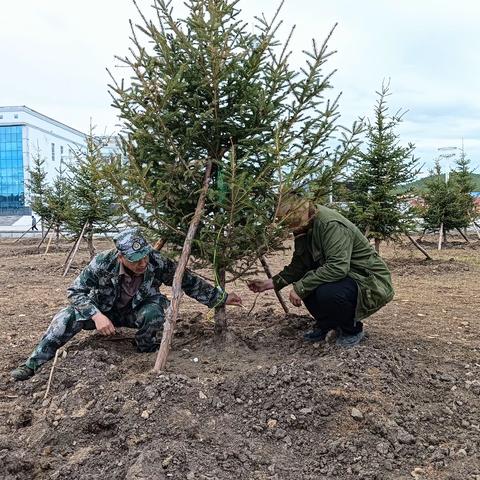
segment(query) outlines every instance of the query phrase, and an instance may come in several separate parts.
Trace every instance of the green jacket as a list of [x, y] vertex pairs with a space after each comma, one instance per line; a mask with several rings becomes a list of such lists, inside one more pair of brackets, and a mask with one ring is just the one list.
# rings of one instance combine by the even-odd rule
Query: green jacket
[[360, 320], [369, 316], [391, 301], [394, 295], [390, 273], [387, 266], [357, 227], [335, 210], [320, 205], [310, 227], [306, 232], [295, 237], [295, 247], [291, 263], [278, 274], [273, 277], [274, 287], [277, 291], [288, 285], [293, 283], [295, 292], [304, 299], [320, 285], [341, 280], [347, 276], [355, 280], [358, 286], [358, 296], [356, 312], [356, 319]]

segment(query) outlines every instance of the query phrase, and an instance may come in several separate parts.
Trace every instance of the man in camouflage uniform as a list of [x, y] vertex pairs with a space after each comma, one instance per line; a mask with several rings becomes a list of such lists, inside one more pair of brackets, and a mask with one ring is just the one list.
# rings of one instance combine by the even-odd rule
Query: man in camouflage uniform
[[[172, 285], [176, 266], [174, 262], [152, 249], [137, 228], [130, 228], [118, 234], [114, 240], [116, 249], [100, 253], [84, 269], [67, 290], [71, 305], [61, 310], [53, 319], [42, 339], [25, 363], [12, 371], [11, 375], [15, 380], [20, 381], [30, 378], [42, 364], [54, 357], [56, 351], [81, 330], [97, 330], [103, 335], [111, 335], [115, 333], [115, 327], [124, 327], [137, 328], [135, 342], [138, 352], [153, 352], [160, 346], [155, 334], [162, 329], [164, 318], [164, 311], [169, 302], [165, 296], [158, 291], [161, 284]], [[213, 287], [187, 270], [183, 276], [182, 287], [186, 294], [210, 308], [224, 304], [241, 305], [241, 299], [234, 293], [229, 294], [218, 288]]]

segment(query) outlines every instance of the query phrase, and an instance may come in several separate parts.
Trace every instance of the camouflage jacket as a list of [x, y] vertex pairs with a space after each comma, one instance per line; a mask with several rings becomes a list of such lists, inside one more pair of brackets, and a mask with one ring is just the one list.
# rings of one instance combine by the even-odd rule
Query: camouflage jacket
[[[83, 319], [87, 320], [99, 312], [106, 313], [114, 307], [116, 299], [120, 297], [120, 280], [119, 276], [120, 264], [117, 258], [117, 251], [114, 249], [97, 254], [90, 263], [86, 266], [68, 289], [68, 297], [71, 303]], [[159, 287], [163, 284], [172, 286], [176, 263], [154, 251], [149, 254], [149, 263], [138, 291], [132, 300], [132, 309], [136, 307], [145, 301], [159, 303], [166, 307], [169, 303], [166, 297], [159, 292]], [[182, 282], [182, 288], [186, 294], [209, 307], [218, 306], [225, 302], [227, 294], [221, 289], [213, 287], [199, 277], [186, 270]]]

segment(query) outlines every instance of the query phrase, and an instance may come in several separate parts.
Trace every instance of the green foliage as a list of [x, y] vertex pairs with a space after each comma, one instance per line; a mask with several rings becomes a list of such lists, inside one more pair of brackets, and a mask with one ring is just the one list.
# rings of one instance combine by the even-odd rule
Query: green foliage
[[54, 179], [51, 186], [48, 187], [45, 197], [46, 207], [46, 215], [43, 219], [45, 224], [50, 227], [53, 227], [59, 230], [61, 226], [65, 224], [71, 214], [72, 206], [72, 195], [69, 181], [62, 166], [57, 171], [57, 175]]
[[29, 179], [27, 182], [27, 186], [30, 196], [30, 205], [33, 211], [43, 219], [47, 218], [49, 214], [48, 207], [46, 200], [46, 196], [48, 191], [48, 187], [46, 179], [47, 175], [46, 171], [44, 167], [45, 161], [41, 156], [38, 150], [32, 157], [32, 166], [29, 170]]
[[377, 92], [378, 99], [374, 109], [374, 119], [367, 122], [367, 149], [360, 153], [353, 166], [353, 171], [350, 181], [352, 188], [350, 196], [351, 202], [349, 216], [362, 230], [368, 232], [368, 236], [379, 241], [393, 239], [411, 226], [412, 212], [407, 203], [407, 195], [398, 193], [397, 189], [399, 185], [413, 180], [417, 174], [417, 159], [413, 156], [414, 146], [411, 142], [405, 147], [400, 145], [399, 136], [395, 131], [402, 120], [403, 115], [400, 111], [390, 116], [386, 98], [390, 95], [388, 83], [384, 83], [380, 92]]
[[50, 186], [46, 180], [47, 175], [44, 167], [45, 161], [38, 151], [33, 157], [33, 165], [29, 172], [30, 178], [27, 184], [31, 199], [30, 203], [33, 211], [41, 217], [44, 226], [57, 229], [64, 224], [70, 214], [71, 208], [71, 193], [68, 180], [62, 167], [57, 171], [57, 175]]
[[118, 220], [118, 213], [115, 207], [115, 197], [111, 185], [105, 178], [104, 169], [108, 160], [102, 155], [101, 150], [105, 143], [103, 139], [94, 136], [92, 128], [86, 138], [86, 148], [75, 152], [75, 160], [68, 165], [68, 172], [72, 201], [71, 209], [66, 226], [68, 230], [78, 236], [86, 224], [86, 233], [89, 237], [94, 233], [103, 233], [109, 231]]
[[463, 148], [460, 157], [456, 162], [457, 166], [456, 170], [452, 173], [447, 181], [442, 173], [439, 160], [436, 160], [434, 169], [431, 173], [431, 177], [425, 184], [426, 188], [422, 194], [426, 205], [420, 209], [420, 213], [424, 220], [425, 228], [432, 230], [438, 230], [443, 223], [444, 231], [448, 231], [467, 227], [475, 216], [475, 209], [474, 200], [471, 194], [474, 188], [474, 184], [469, 167], [470, 162], [466, 157]]
[[475, 184], [470, 167], [470, 161], [467, 157], [463, 146], [460, 153], [460, 156], [456, 162], [456, 167], [451, 176], [451, 180], [458, 196], [457, 202], [459, 217], [463, 217], [462, 222], [467, 222], [467, 225], [471, 223], [472, 218], [476, 217], [476, 210], [473, 196], [471, 195], [475, 188]]
[[[142, 13], [142, 24], [132, 28], [133, 47], [129, 57], [119, 59], [132, 71], [130, 84], [114, 81], [111, 87], [113, 103], [123, 121], [122, 146], [128, 162], [117, 161], [110, 169], [109, 176], [126, 210], [135, 221], [175, 246], [182, 244], [197, 201], [207, 162], [212, 158], [214, 166], [204, 215], [192, 251], [201, 264], [214, 263], [221, 279], [225, 270], [240, 275], [266, 250], [280, 248], [283, 226], [272, 227], [280, 196], [294, 189], [306, 191], [314, 198], [324, 194], [330, 187], [331, 181], [355, 151], [358, 126], [349, 131], [338, 125], [338, 98], [330, 102], [324, 98], [331, 87], [331, 74], [324, 71], [324, 65], [330, 54], [326, 41], [320, 46], [313, 42], [311, 51], [306, 53], [305, 66], [298, 71], [290, 66], [288, 41], [283, 45], [276, 38], [279, 11], [270, 22], [264, 17], [257, 18], [254, 29], [241, 19], [236, 0], [188, 0], [188, 18], [175, 19], [168, 2], [154, 0], [155, 21], [148, 20]], [[313, 178], [318, 179], [314, 189], [307, 187]]]

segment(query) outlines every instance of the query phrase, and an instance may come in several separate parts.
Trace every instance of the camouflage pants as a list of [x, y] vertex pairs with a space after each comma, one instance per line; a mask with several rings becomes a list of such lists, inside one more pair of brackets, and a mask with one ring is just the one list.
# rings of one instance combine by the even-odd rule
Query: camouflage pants
[[[26, 366], [36, 370], [43, 364], [55, 356], [56, 351], [82, 330], [95, 330], [95, 323], [90, 319], [86, 320], [82, 319], [73, 307], [69, 306], [63, 309], [56, 314], [44, 335], [26, 362]], [[163, 328], [164, 318], [164, 311], [163, 306], [157, 303], [146, 302], [134, 309], [125, 309], [121, 311], [112, 310], [104, 313], [111, 320], [115, 327], [122, 327], [137, 328], [135, 339], [138, 351], [143, 352], [153, 351], [158, 345], [156, 333]]]

